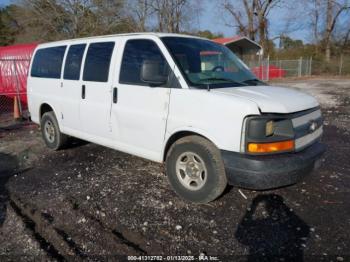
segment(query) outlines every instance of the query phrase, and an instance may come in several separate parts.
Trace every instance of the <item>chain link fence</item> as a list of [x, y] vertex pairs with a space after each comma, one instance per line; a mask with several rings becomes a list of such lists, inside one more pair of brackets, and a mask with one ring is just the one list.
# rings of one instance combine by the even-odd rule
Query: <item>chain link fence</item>
[[350, 74], [350, 56], [347, 56], [343, 55], [339, 57], [332, 57], [330, 61], [326, 62], [321, 60], [315, 60], [313, 61], [312, 72], [313, 75], [332, 75], [345, 76], [349, 76]]
[[267, 58], [256, 61], [257, 60], [250, 61], [246, 61], [246, 63], [253, 73], [259, 78], [264, 81], [268, 81], [272, 79], [278, 78], [295, 77], [299, 77], [323, 75], [342, 76], [350, 75], [350, 56], [341, 56], [339, 57], [332, 58], [330, 62], [326, 62], [321, 60], [316, 60], [311, 57], [309, 58], [302, 58], [291, 60], [271, 60]]
[[247, 61], [248, 66], [255, 75], [257, 75], [261, 80], [266, 81], [277, 78], [293, 77], [297, 77], [308, 76], [312, 74], [312, 58], [305, 59], [301, 58], [296, 60], [271, 60], [268, 58], [257, 61]]
[[28, 115], [26, 88], [27, 74], [30, 61], [29, 59], [0, 59], [0, 124], [3, 124], [12, 120], [22, 118]]

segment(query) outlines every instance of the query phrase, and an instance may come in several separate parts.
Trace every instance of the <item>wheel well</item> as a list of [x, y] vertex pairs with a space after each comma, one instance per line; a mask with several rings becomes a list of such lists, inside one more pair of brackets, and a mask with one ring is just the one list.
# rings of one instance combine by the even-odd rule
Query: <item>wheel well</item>
[[210, 141], [209, 139], [197, 133], [189, 131], [181, 131], [172, 135], [168, 140], [165, 147], [163, 157], [163, 161], [167, 160], [166, 159], [167, 154], [169, 150], [173, 143], [174, 143], [178, 140], [182, 138], [187, 136], [194, 135], [200, 136]]
[[46, 104], [42, 104], [40, 108], [40, 119], [42, 118], [43, 114], [45, 114], [47, 112], [53, 111], [52, 107], [49, 105], [45, 103]]

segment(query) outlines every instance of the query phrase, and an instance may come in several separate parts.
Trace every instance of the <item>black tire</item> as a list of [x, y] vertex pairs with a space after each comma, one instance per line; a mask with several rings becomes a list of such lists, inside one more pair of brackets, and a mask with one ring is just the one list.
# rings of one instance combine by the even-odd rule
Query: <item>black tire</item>
[[[171, 146], [167, 154], [166, 161], [166, 170], [169, 182], [174, 191], [181, 197], [187, 200], [198, 203], [207, 203], [214, 200], [222, 194], [227, 184], [227, 180], [223, 161], [220, 152], [216, 146], [205, 138], [198, 136], [192, 135], [180, 139]], [[184, 172], [177, 168], [177, 163], [182, 167], [184, 162], [187, 166], [192, 163], [186, 157], [188, 152], [192, 152], [196, 163], [204, 162], [205, 170], [203, 173], [196, 171], [201, 169], [196, 169], [185, 173], [186, 177], [188, 172], [192, 176], [193, 174], [200, 183], [193, 183], [193, 181], [187, 184], [183, 178]], [[202, 176], [202, 179], [198, 180], [198, 176]], [[190, 169], [194, 166], [190, 165]], [[187, 181], [192, 179], [192, 177], [187, 180]], [[185, 159], [182, 159], [183, 155]], [[191, 186], [192, 182], [194, 186]]]
[[[68, 136], [60, 132], [59, 126], [55, 115], [54, 112], [51, 111], [49, 112], [44, 113], [41, 119], [41, 128], [42, 136], [44, 140], [47, 147], [53, 150], [58, 150], [63, 148], [67, 145]], [[49, 128], [51, 132], [48, 132], [47, 128]]]

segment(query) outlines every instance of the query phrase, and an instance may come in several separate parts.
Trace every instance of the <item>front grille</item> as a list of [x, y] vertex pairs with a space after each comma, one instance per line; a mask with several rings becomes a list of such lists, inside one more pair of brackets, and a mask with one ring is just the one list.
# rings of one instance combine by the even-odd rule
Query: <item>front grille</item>
[[322, 117], [320, 109], [317, 110], [306, 114], [292, 119], [293, 127], [295, 127], [295, 128], [305, 124], [311, 121], [311, 120], [315, 120], [320, 118]]
[[299, 151], [311, 144], [318, 139], [319, 139], [323, 132], [323, 130], [322, 126], [313, 132], [309, 134], [299, 138], [295, 140], [295, 147], [297, 151]]
[[310, 145], [320, 138], [323, 132], [322, 123], [322, 117], [320, 109], [297, 117], [292, 119], [292, 122], [295, 133], [295, 147], [296, 151], [299, 151]]

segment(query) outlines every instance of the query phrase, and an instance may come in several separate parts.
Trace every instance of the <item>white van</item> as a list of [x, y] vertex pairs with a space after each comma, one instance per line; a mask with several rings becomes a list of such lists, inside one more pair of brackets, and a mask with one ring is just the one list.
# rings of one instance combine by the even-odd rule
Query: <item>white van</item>
[[322, 117], [318, 102], [313, 97], [291, 89], [269, 86], [256, 78], [242, 61], [224, 46], [202, 38], [174, 34], [141, 33], [87, 38], [40, 44], [34, 53], [28, 78], [28, 101], [32, 121], [40, 124], [44, 141], [49, 148], [57, 150], [64, 146], [68, 136], [75, 137], [158, 162], [165, 162], [168, 179], [176, 193], [187, 200], [203, 203], [216, 199], [224, 190], [227, 183], [245, 188], [260, 190], [280, 187], [296, 183], [314, 168], [325, 148], [319, 141], [322, 133]]

